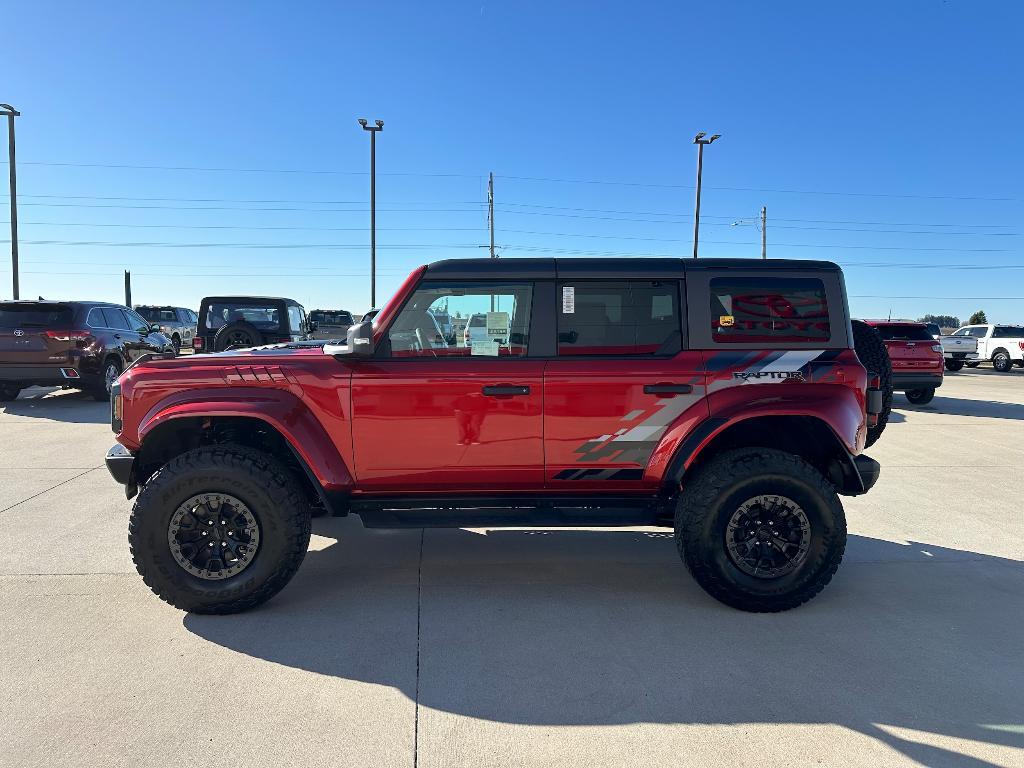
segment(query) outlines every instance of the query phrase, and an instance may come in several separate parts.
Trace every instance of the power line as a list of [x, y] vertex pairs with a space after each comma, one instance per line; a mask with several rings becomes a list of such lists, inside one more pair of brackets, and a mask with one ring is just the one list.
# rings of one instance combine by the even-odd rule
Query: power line
[[[141, 170], [244, 173], [366, 176], [366, 172], [329, 169], [260, 168], [179, 166], [136, 164], [83, 163], [65, 162], [19, 161], [20, 165]], [[715, 186], [709, 188], [726, 191], [885, 198], [951, 200], [970, 200], [1000, 202], [1018, 201], [1019, 197], [1000, 197], [953, 195], [923, 195], [919, 194], [773, 188]], [[676, 189], [693, 189], [695, 185], [595, 179], [580, 179], [534, 176], [503, 175], [499, 178], [515, 181]], [[483, 180], [483, 174], [446, 173], [434, 172], [402, 172], [392, 171], [380, 175], [433, 178], [463, 178]]]
[[[334, 169], [297, 169], [177, 166], [128, 164], [85, 163], [63, 162], [19, 161], [19, 165], [27, 165], [57, 167], [101, 168], [112, 169], [182, 171], [208, 172], [249, 173], [326, 175], [367, 176], [368, 172], [338, 170]], [[429, 172], [387, 172], [380, 175], [437, 178], [459, 178], [482, 179], [482, 174], [441, 173]], [[4, 160], [1, 164], [7, 164]]]
[[[319, 208], [297, 207], [249, 207], [227, 206], [178, 206], [156, 205], [134, 205], [91, 203], [52, 203], [26, 202], [20, 204], [26, 206], [60, 208], [140, 209], [155, 210], [192, 211], [198, 210], [209, 211], [242, 211], [273, 212], [277, 211], [304, 212], [363, 213], [368, 212], [369, 208]], [[480, 209], [462, 208], [458, 209], [440, 208], [425, 209], [415, 208], [379, 208], [378, 211], [399, 212], [440, 212], [463, 213], [479, 213]]]
[[[208, 225], [146, 224], [74, 222], [19, 222], [23, 225], [85, 227], [190, 230], [241, 230], [264, 231], [340, 231], [365, 232], [367, 227], [320, 227], [278, 226]], [[482, 231], [483, 227], [463, 227], [459, 228], [443, 227], [379, 227], [378, 231], [420, 231], [475, 232]]]
[[[708, 189], [729, 191], [839, 196], [886, 198], [953, 200], [970, 200], [1000, 202], [1018, 201], [1021, 198], [1011, 197], [957, 196], [890, 193], [850, 192], [826, 190], [805, 190], [797, 189], [715, 186]], [[502, 175], [502, 179], [520, 181], [578, 184], [674, 189], [693, 189], [695, 185], [608, 180], [580, 179], [528, 176], [508, 176]]]
[[[160, 202], [221, 202], [261, 204], [366, 204], [366, 200], [306, 200], [207, 198], [153, 197], [76, 195], [36, 194], [19, 194], [19, 198], [48, 199], [88, 200]], [[451, 204], [466, 204], [483, 205], [479, 200], [433, 200], [429, 201], [394, 201], [404, 204], [415, 205], [435, 205], [440, 203]], [[9, 194], [0, 194], [0, 198], [8, 198]]]

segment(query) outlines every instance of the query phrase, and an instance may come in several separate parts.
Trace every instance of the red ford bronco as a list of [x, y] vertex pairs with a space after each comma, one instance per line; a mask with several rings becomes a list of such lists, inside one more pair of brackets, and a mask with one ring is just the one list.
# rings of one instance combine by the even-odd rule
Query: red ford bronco
[[[350, 327], [346, 340], [287, 343], [184, 358], [152, 356], [128, 368], [112, 389], [111, 417], [117, 443], [105, 459], [112, 475], [135, 500], [128, 540], [138, 571], [157, 596], [182, 609], [202, 613], [233, 613], [264, 602], [288, 584], [307, 551], [312, 516], [357, 514], [367, 527], [673, 526], [681, 558], [700, 585], [721, 602], [748, 611], [782, 611], [805, 603], [829, 582], [843, 557], [847, 527], [838, 494], [861, 495], [875, 484], [880, 466], [861, 452], [884, 406], [879, 374], [860, 363], [885, 358], [877, 333], [859, 333], [856, 352], [841, 270], [832, 262], [662, 259], [449, 259], [418, 268], [374, 320]], [[435, 315], [444, 311], [456, 322], [483, 315], [485, 333], [443, 335]]]

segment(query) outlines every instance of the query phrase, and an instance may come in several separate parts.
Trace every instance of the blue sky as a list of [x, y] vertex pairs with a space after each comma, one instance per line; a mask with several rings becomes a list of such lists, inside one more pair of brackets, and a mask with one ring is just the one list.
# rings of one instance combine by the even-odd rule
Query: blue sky
[[[769, 256], [834, 259], [845, 268], [853, 312], [860, 316], [988, 313], [991, 320], [1024, 322], [1024, 297], [1024, 285], [1024, 113], [1019, 42], [1024, 10], [1014, 2], [784, 3], [421, 3], [64, 3], [7, 1], [0, 18], [4, 42], [0, 100], [17, 106], [23, 296], [121, 298], [123, 268], [132, 269], [134, 301], [197, 305], [202, 294], [231, 292], [287, 295], [313, 307], [368, 308], [368, 139], [355, 118], [385, 119], [378, 143], [378, 304], [412, 267], [435, 259], [486, 254], [486, 174], [496, 173], [497, 239], [503, 257], [572, 252], [687, 255], [691, 252], [696, 130], [723, 134], [705, 155], [701, 256], [758, 256], [760, 235], [751, 222], [767, 205]], [[5, 257], [0, 285], [9, 298], [10, 271]]]

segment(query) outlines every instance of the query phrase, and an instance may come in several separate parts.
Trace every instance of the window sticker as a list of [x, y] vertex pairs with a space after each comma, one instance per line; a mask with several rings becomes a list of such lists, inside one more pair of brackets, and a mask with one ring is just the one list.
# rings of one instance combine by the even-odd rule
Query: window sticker
[[507, 338], [509, 331], [509, 313], [501, 311], [494, 311], [486, 313], [486, 331], [489, 338], [503, 340]]
[[471, 348], [471, 356], [498, 356], [500, 344], [496, 341], [473, 341]]
[[562, 314], [573, 314], [575, 307], [575, 289], [571, 286], [563, 286], [562, 291]]
[[733, 327], [735, 324], [735, 319], [733, 315], [721, 315], [719, 318], [719, 323], [720, 327]]

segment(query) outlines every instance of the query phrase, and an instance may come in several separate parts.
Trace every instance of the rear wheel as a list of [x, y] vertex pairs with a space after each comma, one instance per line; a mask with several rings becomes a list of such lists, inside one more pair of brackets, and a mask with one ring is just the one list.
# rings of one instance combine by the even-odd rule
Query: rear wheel
[[741, 449], [722, 453], [697, 470], [695, 477], [686, 479], [675, 513], [675, 537], [681, 557], [698, 584], [713, 597], [730, 606], [751, 612], [774, 612], [792, 609], [811, 599], [828, 584], [840, 564], [846, 545], [846, 524], [843, 509], [833, 486], [813, 467], [798, 456], [773, 449]]
[[1007, 351], [1001, 349], [996, 351], [992, 358], [992, 364], [995, 371], [1003, 373], [1011, 371], [1013, 366], [1012, 359]]
[[886, 347], [877, 330], [863, 321], [853, 320], [852, 324], [854, 336], [854, 343], [856, 354], [870, 375], [879, 375], [883, 396], [882, 410], [875, 425], [867, 429], [866, 446], [870, 446], [878, 440], [885, 428], [891, 411], [893, 393], [892, 386], [892, 366]]
[[104, 401], [109, 400], [112, 387], [123, 370], [120, 361], [114, 357], [109, 357], [104, 363], [101, 379], [94, 385], [91, 391], [95, 400], [100, 401]]
[[17, 398], [21, 390], [21, 386], [15, 383], [5, 383], [0, 386], [0, 401], [12, 401]]
[[216, 332], [213, 343], [214, 351], [220, 352], [232, 349], [253, 347], [260, 343], [260, 333], [255, 327], [246, 322], [235, 322], [224, 326]]
[[963, 360], [947, 359], [944, 362], [945, 369], [952, 372], [960, 371], [963, 368], [964, 364]]
[[293, 474], [271, 455], [241, 446], [226, 445], [192, 450], [170, 461], [145, 484], [132, 510], [129, 526], [129, 540], [134, 564], [148, 586], [162, 599], [180, 609], [200, 613], [226, 614], [245, 610], [268, 600], [288, 583], [303, 560], [310, 539], [310, 510], [308, 500]]
[[181, 346], [181, 339], [177, 334], [173, 334], [171, 340], [174, 352], [176, 356], [180, 354]]
[[922, 388], [918, 389], [906, 390], [905, 395], [909, 402], [916, 405], [922, 405], [931, 402], [935, 393], [935, 388]]

